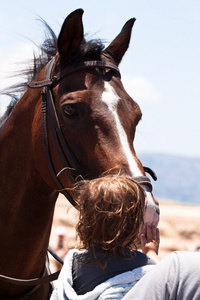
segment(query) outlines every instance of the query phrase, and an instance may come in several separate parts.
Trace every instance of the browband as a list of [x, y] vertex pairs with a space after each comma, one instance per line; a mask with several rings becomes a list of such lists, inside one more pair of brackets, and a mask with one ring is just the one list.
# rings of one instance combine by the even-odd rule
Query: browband
[[[115, 64], [107, 62], [99, 61], [87, 61], [71, 66], [68, 67], [62, 71], [51, 77], [41, 81], [36, 81], [30, 82], [27, 84], [29, 88], [40, 88], [48, 86], [50, 86], [58, 84], [59, 81], [68, 75], [79, 70], [81, 70], [87, 68], [93, 68], [91, 69], [98, 68], [109, 69], [115, 71], [121, 78], [120, 73], [120, 72], [118, 68]], [[52, 60], [54, 64], [55, 59], [53, 58]]]

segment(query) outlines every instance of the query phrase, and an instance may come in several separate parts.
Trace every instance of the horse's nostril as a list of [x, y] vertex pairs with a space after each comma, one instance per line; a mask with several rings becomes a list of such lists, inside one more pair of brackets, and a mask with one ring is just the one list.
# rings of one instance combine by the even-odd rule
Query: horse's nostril
[[155, 210], [158, 215], [160, 215], [160, 211], [159, 206], [155, 206]]

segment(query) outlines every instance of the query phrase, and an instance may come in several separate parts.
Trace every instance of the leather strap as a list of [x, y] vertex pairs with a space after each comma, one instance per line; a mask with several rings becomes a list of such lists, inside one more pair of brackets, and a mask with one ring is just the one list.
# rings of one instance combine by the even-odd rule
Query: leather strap
[[[47, 264], [48, 258], [47, 258], [43, 274], [40, 278], [28, 279], [29, 280], [15, 278], [6, 276], [4, 275], [0, 275], [0, 281], [2, 281], [11, 284], [11, 283], [13, 284], [25, 286], [37, 286], [46, 283], [50, 283], [50, 282], [55, 280], [58, 278], [60, 271], [58, 271], [52, 274], [45, 276], [45, 274], [47, 270]], [[59, 258], [57, 254], [53, 251], [53, 250], [49, 245], [48, 250], [48, 252], [61, 264], [63, 264], [64, 263], [62, 259]]]
[[[41, 88], [46, 86], [50, 86], [54, 85], [54, 86], [59, 83], [59, 81], [68, 75], [74, 72], [84, 69], [94, 68], [98, 68], [109, 69], [115, 71], [120, 77], [120, 72], [117, 66], [111, 63], [107, 62], [106, 63], [102, 61], [87, 61], [68, 67], [62, 71], [58, 73], [52, 77], [49, 77], [45, 76], [45, 79], [42, 81], [36, 81], [30, 82], [26, 85], [31, 88]], [[51, 62], [55, 63], [54, 62], [54, 57]], [[48, 67], [48, 69], [52, 69], [50, 68]]]
[[152, 186], [151, 180], [146, 176], [136, 176], [138, 177], [134, 177], [132, 178], [136, 181], [141, 185], [144, 185], [148, 187], [149, 188], [149, 192], [152, 192], [153, 187]]
[[48, 247], [48, 251], [54, 258], [55, 259], [61, 264], [62, 264], [63, 266], [64, 262], [54, 251], [49, 245]]
[[[57, 176], [51, 156], [49, 148], [49, 142], [47, 130], [47, 126], [49, 126], [49, 132], [52, 138], [55, 147], [58, 154], [59, 159], [62, 165], [69, 171], [74, 171], [78, 168], [81, 175], [82, 173], [77, 163], [73, 163], [76, 161], [75, 157], [72, 157], [72, 153], [67, 144], [64, 137], [59, 124], [56, 111], [53, 100], [52, 92], [49, 86], [42, 89], [42, 128], [43, 140], [46, 158], [49, 169], [52, 176], [59, 189], [59, 192], [63, 193], [71, 204], [74, 206], [77, 206], [77, 203], [66, 190]], [[54, 60], [51, 60], [46, 67], [45, 72], [45, 78], [49, 78], [51, 75], [54, 63]], [[68, 171], [68, 177], [71, 177], [70, 173]], [[69, 161], [72, 163], [72, 167], [70, 166]], [[77, 167], [75, 169], [74, 170], [73, 166]]]
[[11, 284], [11, 283], [13, 284], [25, 286], [33, 286], [40, 285], [46, 283], [48, 283], [57, 279], [60, 272], [61, 271], [58, 271], [54, 273], [43, 277], [31, 279], [24, 280], [26, 279], [21, 279], [10, 277], [4, 275], [0, 275], [0, 281], [2, 281]]
[[143, 166], [145, 172], [150, 174], [151, 176], [154, 180], [155, 181], [157, 181], [157, 175], [156, 174], [151, 168]]

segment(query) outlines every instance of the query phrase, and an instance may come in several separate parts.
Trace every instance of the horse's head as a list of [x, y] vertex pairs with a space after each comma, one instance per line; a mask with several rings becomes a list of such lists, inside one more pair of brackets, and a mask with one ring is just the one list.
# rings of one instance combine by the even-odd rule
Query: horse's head
[[[98, 176], [105, 172], [122, 169], [136, 179], [142, 177], [141, 183], [146, 191], [147, 199], [147, 208], [145, 216], [145, 222], [150, 222], [154, 221], [157, 225], [159, 219], [158, 212], [158, 207], [156, 202], [152, 195], [150, 182], [142, 176], [146, 176], [142, 165], [136, 155], [133, 144], [136, 127], [141, 118], [142, 114], [139, 106], [127, 93], [124, 88], [121, 81], [118, 66], [129, 45], [132, 27], [134, 23], [135, 19], [131, 19], [125, 24], [120, 33], [111, 43], [107, 48], [103, 50], [102, 44], [98, 42], [85, 42], [83, 36], [82, 13], [84, 12], [80, 9], [70, 14], [65, 20], [61, 29], [57, 42], [57, 47], [58, 51], [53, 62], [46, 69], [46, 79], [48, 83], [51, 91], [61, 131], [67, 144], [67, 148], [71, 150], [67, 159], [70, 167], [81, 170], [83, 175], [88, 178], [93, 178]], [[63, 153], [58, 153], [56, 144], [52, 142], [54, 135], [50, 140], [50, 150], [56, 175], [61, 169], [65, 170], [58, 176], [65, 187], [66, 173], [67, 168], [58, 157]], [[47, 118], [49, 123], [53, 123], [50, 113]], [[57, 131], [57, 128], [50, 127], [49, 131]], [[60, 144], [63, 152], [62, 140], [57, 143]], [[47, 98], [47, 102], [51, 101]], [[50, 110], [47, 106], [47, 111]]]

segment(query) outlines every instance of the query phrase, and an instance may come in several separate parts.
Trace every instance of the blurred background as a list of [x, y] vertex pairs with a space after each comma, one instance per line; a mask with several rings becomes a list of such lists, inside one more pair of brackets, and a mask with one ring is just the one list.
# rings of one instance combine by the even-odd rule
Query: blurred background
[[[154, 194], [161, 202], [161, 228], [163, 236], [169, 234], [169, 228], [174, 229], [174, 222], [178, 227], [178, 236], [186, 239], [180, 245], [181, 249], [187, 246], [188, 240], [195, 235], [195, 242], [190, 243], [192, 250], [198, 244], [199, 236], [198, 228], [200, 197], [200, 123], [199, 119], [200, 107], [200, 17], [200, 2], [196, 0], [187, 1], [181, 0], [164, 2], [157, 0], [143, 0], [103, 1], [76, 0], [72, 1], [62, 0], [55, 1], [49, 0], [37, 0], [33, 1], [17, 0], [10, 0], [1, 2], [0, 19], [0, 90], [20, 80], [20, 78], [7, 78], [14, 72], [20, 70], [21, 66], [20, 62], [25, 61], [33, 56], [33, 50], [37, 52], [36, 44], [40, 45], [44, 38], [44, 30], [39, 18], [43, 18], [57, 34], [65, 18], [69, 13], [78, 8], [84, 8], [83, 20], [86, 38], [101, 38], [106, 47], [120, 31], [125, 22], [132, 17], [136, 19], [129, 48], [120, 66], [122, 81], [127, 91], [140, 106], [144, 115], [138, 127], [134, 144], [137, 155], [144, 165], [150, 167], [157, 173], [158, 179], [154, 184]], [[0, 115], [3, 114], [10, 100], [4, 96], [0, 96]], [[60, 227], [64, 222], [56, 222]], [[65, 205], [61, 199], [61, 206]]]

